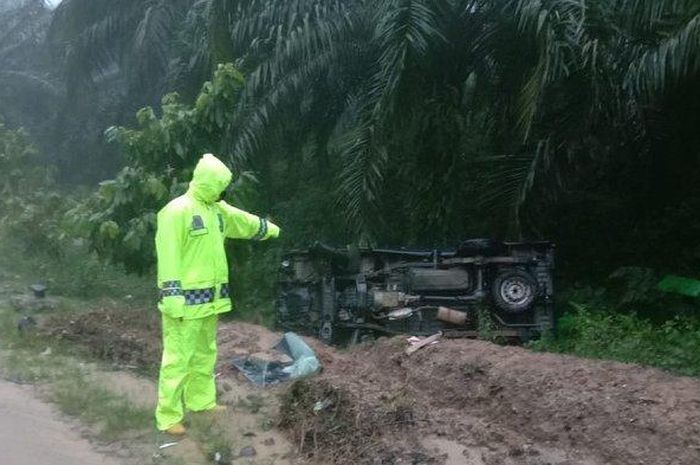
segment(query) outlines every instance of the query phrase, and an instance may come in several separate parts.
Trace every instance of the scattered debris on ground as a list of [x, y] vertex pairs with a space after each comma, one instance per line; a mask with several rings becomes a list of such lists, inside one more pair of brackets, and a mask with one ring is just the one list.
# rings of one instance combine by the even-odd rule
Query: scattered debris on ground
[[237, 369], [251, 382], [263, 387], [316, 374], [321, 369], [318, 359], [313, 350], [300, 336], [292, 332], [286, 332], [283, 337], [274, 347], [279, 353], [277, 359], [273, 360], [260, 359], [253, 356], [238, 356], [232, 359], [231, 363]]
[[36, 328], [37, 324], [36, 320], [30, 316], [25, 316], [20, 318], [17, 324], [17, 330], [21, 333], [27, 333], [34, 330]]
[[442, 336], [441, 331], [431, 336], [423, 338], [413, 337], [409, 338], [408, 341], [410, 345], [405, 350], [406, 355], [410, 355], [415, 352], [426, 346], [431, 345], [437, 343]]

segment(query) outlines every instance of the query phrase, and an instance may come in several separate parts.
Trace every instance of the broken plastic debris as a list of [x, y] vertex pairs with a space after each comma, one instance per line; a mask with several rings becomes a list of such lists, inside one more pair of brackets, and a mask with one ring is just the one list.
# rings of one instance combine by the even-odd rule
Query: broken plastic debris
[[316, 402], [313, 408], [313, 412], [317, 413], [331, 406], [333, 403], [331, 399], [326, 398], [326, 399], [319, 401]]
[[400, 309], [394, 310], [388, 313], [388, 320], [398, 320], [407, 318], [411, 316], [416, 310], [412, 308], [402, 308]]
[[284, 353], [294, 360], [290, 363], [284, 363], [273, 361], [266, 361], [251, 357], [241, 357], [233, 359], [232, 364], [239, 370], [252, 382], [262, 386], [279, 383], [288, 379], [294, 379], [314, 374], [320, 370], [320, 364], [314, 351], [296, 333], [288, 332], [274, 348]]
[[164, 449], [169, 448], [175, 446], [179, 444], [179, 442], [169, 442], [171, 443], [166, 443], [159, 446], [159, 449]]
[[409, 346], [405, 351], [406, 355], [410, 355], [423, 347], [430, 345], [436, 344], [442, 336], [442, 331], [435, 334], [426, 338], [421, 339], [417, 342], [412, 342]]
[[[412, 346], [413, 346], [420, 343], [420, 342], [424, 340], [424, 338], [416, 337], [417, 336], [412, 336], [407, 339], [407, 342]], [[431, 345], [437, 344], [440, 342], [437, 340], [434, 340], [428, 344]]]
[[292, 332], [289, 332], [284, 334], [283, 340], [274, 347], [284, 352], [291, 357], [294, 361], [291, 365], [283, 368], [283, 372], [288, 373], [291, 378], [298, 378], [310, 375], [318, 372], [320, 368], [320, 364], [313, 349], [306, 344], [300, 336]]

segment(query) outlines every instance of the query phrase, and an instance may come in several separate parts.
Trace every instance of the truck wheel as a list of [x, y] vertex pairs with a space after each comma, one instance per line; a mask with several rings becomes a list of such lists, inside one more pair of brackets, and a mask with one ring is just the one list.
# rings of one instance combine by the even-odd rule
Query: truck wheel
[[493, 282], [492, 291], [492, 295], [495, 305], [500, 309], [508, 313], [522, 313], [531, 307], [537, 297], [538, 291], [537, 281], [531, 274], [521, 270], [509, 270], [498, 274]]

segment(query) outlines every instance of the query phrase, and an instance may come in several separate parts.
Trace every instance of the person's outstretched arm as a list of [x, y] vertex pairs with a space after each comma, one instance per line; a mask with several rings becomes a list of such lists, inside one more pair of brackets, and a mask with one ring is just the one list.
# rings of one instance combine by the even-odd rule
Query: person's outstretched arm
[[278, 238], [281, 229], [273, 223], [265, 219], [232, 206], [223, 201], [219, 201], [218, 205], [223, 216], [225, 226], [224, 233], [227, 238], [238, 239], [265, 240], [271, 238]]

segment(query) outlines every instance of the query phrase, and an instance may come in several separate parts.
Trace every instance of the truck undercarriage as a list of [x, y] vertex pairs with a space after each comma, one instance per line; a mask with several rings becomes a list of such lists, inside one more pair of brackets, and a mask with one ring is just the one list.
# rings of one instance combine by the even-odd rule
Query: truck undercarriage
[[277, 304], [277, 324], [284, 329], [317, 336], [331, 344], [351, 343], [379, 335], [408, 334], [423, 336], [441, 331], [448, 337], [502, 336], [526, 341], [553, 328], [553, 291], [554, 245], [548, 242], [502, 242], [480, 239], [463, 241], [456, 249], [447, 251], [433, 250], [376, 249], [351, 247], [337, 248], [317, 244], [306, 250], [291, 251], [285, 255], [280, 275], [280, 292]]

